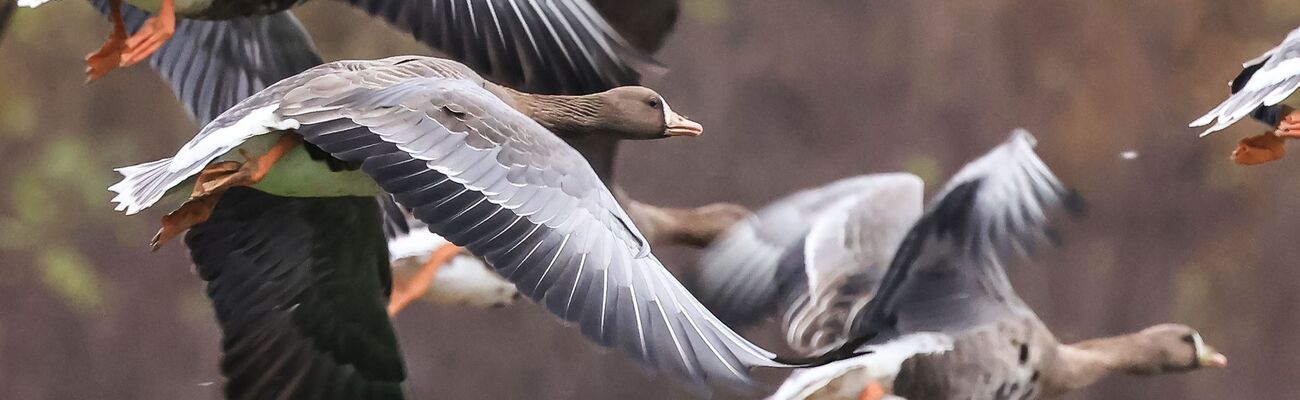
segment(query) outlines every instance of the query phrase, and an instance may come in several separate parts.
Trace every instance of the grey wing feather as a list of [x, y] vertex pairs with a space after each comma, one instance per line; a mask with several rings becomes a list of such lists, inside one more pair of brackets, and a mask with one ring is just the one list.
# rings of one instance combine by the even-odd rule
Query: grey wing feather
[[624, 0], [589, 0], [590, 4], [632, 45], [648, 54], [652, 54], [660, 49], [676, 25], [680, 11], [680, 0], [643, 0], [632, 2]]
[[1049, 212], [1069, 201], [1069, 193], [1033, 151], [1034, 139], [1026, 132], [1018, 129], [1008, 141], [965, 167], [953, 177], [901, 244], [875, 297], [852, 325], [853, 336], [885, 340], [901, 332], [933, 331], [944, 332], [961, 329], [1011, 314], [1028, 312], [1007, 281], [1002, 263], [1015, 252], [1027, 252], [1030, 246], [1047, 237]]
[[222, 331], [222, 374], [226, 377], [225, 394], [228, 399], [405, 399], [405, 371], [398, 342], [385, 310], [391, 279], [385, 244], [380, 234], [379, 210], [373, 199], [350, 197], [317, 199], [276, 197], [247, 188], [235, 188], [225, 193], [209, 219], [190, 230], [184, 237], [199, 276], [208, 283], [207, 291]]
[[1244, 64], [1242, 73], [1230, 83], [1232, 93], [1227, 99], [1203, 116], [1188, 125], [1196, 127], [1214, 124], [1203, 132], [1202, 136], [1221, 130], [1235, 123], [1246, 116], [1253, 116], [1271, 125], [1276, 125], [1281, 116], [1276, 109], [1272, 108], [1288, 98], [1300, 87], [1300, 29], [1291, 31], [1281, 44], [1260, 56]]
[[342, 84], [339, 80], [365, 80], [363, 71], [354, 76], [339, 74], [320, 78], [285, 96], [279, 112], [304, 124], [299, 130], [307, 141], [349, 162], [360, 162], [363, 170], [435, 232], [483, 257], [523, 292], [565, 320], [579, 324], [583, 333], [602, 345], [618, 347], [640, 362], [689, 383], [715, 382], [743, 388], [753, 385], [747, 370], [756, 366], [787, 366], [771, 359], [775, 356], [740, 337], [710, 314], [660, 264], [613, 197], [578, 154], [538, 124], [509, 107], [477, 83], [461, 80], [421, 78], [381, 87]]
[[[804, 236], [815, 217], [829, 205], [851, 194], [868, 191], [879, 182], [876, 175], [865, 175], [844, 179], [819, 187], [801, 191], [778, 200], [758, 211], [754, 217], [736, 224], [727, 231], [705, 251], [700, 260], [701, 276], [697, 290], [703, 303], [731, 326], [744, 326], [754, 323], [774, 311], [780, 297], [779, 288], [783, 283], [777, 279], [778, 264], [783, 254]], [[804, 279], [803, 274], [793, 274], [791, 278]]]
[[640, 74], [635, 68], [652, 63], [648, 58], [630, 47], [585, 0], [450, 0], [438, 1], [346, 0], [351, 4], [369, 13], [380, 17], [410, 33], [418, 40], [470, 66], [498, 83], [531, 93], [572, 94], [591, 93], [638, 82]]

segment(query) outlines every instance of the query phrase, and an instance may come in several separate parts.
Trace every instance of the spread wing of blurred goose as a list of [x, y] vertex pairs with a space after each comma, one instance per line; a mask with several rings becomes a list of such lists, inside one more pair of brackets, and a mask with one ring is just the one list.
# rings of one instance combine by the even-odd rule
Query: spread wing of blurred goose
[[816, 217], [803, 239], [786, 250], [779, 267], [784, 301], [781, 326], [784, 330], [787, 344], [802, 354], [811, 355], [843, 343], [848, 339], [848, 319], [862, 310], [875, 292], [908, 228], [919, 218], [923, 210], [924, 182], [917, 176], [904, 173], [871, 175], [873, 185], [837, 200]]
[[[313, 241], [363, 233], [325, 233], [312, 230], [351, 230], [359, 226], [378, 239], [380, 211], [371, 197], [383, 189], [437, 233], [483, 257], [524, 293], [567, 321], [577, 323], [585, 335], [602, 345], [618, 347], [648, 367], [701, 387], [708, 382], [749, 388], [751, 367], [790, 367], [728, 329], [693, 298], [654, 258], [644, 238], [582, 158], [552, 131], [596, 130], [635, 139], [699, 134], [699, 126], [677, 116], [655, 92], [639, 87], [620, 88], [589, 96], [540, 96], [520, 93], [485, 82], [464, 65], [441, 59], [409, 56], [370, 61], [343, 61], [322, 65], [268, 87], [215, 119], [172, 158], [121, 169], [125, 179], [112, 187], [120, 209], [133, 214], [195, 180], [190, 200], [163, 224], [200, 222], [206, 213], [222, 216], [225, 205], [255, 192], [238, 188], [244, 186], [305, 203], [293, 218], [322, 221], [316, 213], [341, 212], [314, 208], [351, 207], [375, 222], [315, 225], [293, 242], [294, 248], [330, 246], [331, 260], [387, 259], [349, 253], [350, 246], [331, 246]], [[381, 299], [382, 284], [355, 288], [336, 281], [317, 282], [304, 277], [287, 283], [322, 290], [368, 288], [375, 299]], [[262, 328], [273, 333], [341, 329], [342, 323]], [[202, 224], [186, 238], [198, 263], [221, 262], [203, 259]], [[256, 386], [267, 394], [283, 394], [307, 384], [295, 380]], [[284, 314], [322, 312], [300, 302], [273, 309]], [[245, 245], [250, 253], [274, 251], [277, 246]], [[382, 307], [367, 307], [364, 319], [383, 315]], [[242, 309], [231, 307], [230, 318], [248, 318]], [[288, 258], [254, 254], [248, 260]], [[261, 224], [254, 218], [239, 218], [244, 224]], [[366, 201], [341, 201], [355, 196], [367, 196]], [[257, 287], [256, 281], [239, 280], [243, 286]]]
[[[1162, 324], [1132, 334], [1061, 345], [1030, 308], [1021, 301], [1009, 283], [1003, 266], [1014, 253], [1024, 253], [1047, 236], [1049, 215], [1069, 201], [1068, 192], [1033, 151], [1033, 138], [1019, 130], [1005, 143], [958, 171], [913, 226], [900, 228], [905, 233], [875, 294], [863, 310], [845, 321], [852, 339], [844, 344], [867, 355], [793, 373], [772, 399], [813, 399], [858, 398], [865, 390], [878, 396], [884, 392], [910, 399], [951, 398], [1048, 398], [1088, 385], [1111, 373], [1122, 372], [1142, 375], [1188, 371], [1205, 366], [1223, 366], [1227, 359], [1203, 343], [1198, 332], [1182, 325]], [[858, 220], [850, 215], [844, 222], [872, 224], [871, 219]], [[841, 250], [856, 254], [862, 246], [842, 246]], [[805, 261], [819, 263], [815, 255], [807, 255]]]
[[680, 0], [645, 0], [632, 2], [623, 0], [588, 0], [591, 4], [628, 43], [647, 54], [652, 54], [658, 51], [674, 28], [680, 13]]
[[836, 202], [869, 194], [883, 189], [881, 184], [889, 185], [895, 175], [881, 174], [846, 178], [820, 187], [804, 190], [782, 198], [761, 209], [752, 217], [735, 224], [725, 231], [702, 255], [700, 261], [700, 277], [697, 290], [703, 303], [733, 327], [747, 326], [770, 314], [778, 304], [781, 287], [790, 285], [785, 279], [802, 279], [802, 273], [779, 273], [783, 253], [800, 242], [818, 217]]
[[1190, 127], [1210, 126], [1201, 134], [1205, 136], [1228, 127], [1248, 116], [1271, 127], [1274, 131], [1242, 140], [1232, 156], [1235, 162], [1245, 165], [1259, 164], [1280, 158], [1285, 154], [1284, 139], [1300, 137], [1300, 114], [1296, 114], [1300, 99], [1295, 93], [1300, 86], [1300, 28], [1290, 32], [1280, 44], [1254, 59], [1245, 62], [1239, 75], [1229, 82], [1230, 96], [1203, 116], [1191, 122]]
[[[500, 83], [532, 91], [546, 93], [576, 90], [572, 93], [590, 93], [636, 81], [639, 74], [636, 68], [652, 63], [648, 58], [630, 47], [586, 0], [463, 0], [424, 2], [393, 0], [347, 0], [350, 4], [388, 21], [428, 45], [462, 61]], [[218, 20], [274, 14], [300, 4], [306, 0], [228, 0], [208, 1], [186, 0], [125, 0], [129, 4], [154, 14], [130, 35], [121, 14], [122, 0], [107, 0], [114, 28], [102, 48], [86, 57], [88, 78], [94, 80], [115, 68], [128, 66], [144, 60], [169, 40], [176, 30], [177, 17], [205, 20]], [[35, 7], [49, 0], [20, 0], [19, 5]]]

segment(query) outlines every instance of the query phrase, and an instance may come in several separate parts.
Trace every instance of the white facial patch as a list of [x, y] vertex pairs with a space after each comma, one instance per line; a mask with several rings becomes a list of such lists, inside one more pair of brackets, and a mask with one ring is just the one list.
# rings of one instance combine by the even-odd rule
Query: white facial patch
[[1192, 336], [1193, 336], [1194, 355], [1198, 360], [1204, 358], [1206, 355], [1206, 351], [1204, 343], [1202, 338], [1199, 332], [1194, 332]]
[[659, 100], [663, 107], [664, 120], [665, 126], [671, 126], [672, 124], [671, 117], [673, 114], [670, 107], [664, 98], [660, 97]]

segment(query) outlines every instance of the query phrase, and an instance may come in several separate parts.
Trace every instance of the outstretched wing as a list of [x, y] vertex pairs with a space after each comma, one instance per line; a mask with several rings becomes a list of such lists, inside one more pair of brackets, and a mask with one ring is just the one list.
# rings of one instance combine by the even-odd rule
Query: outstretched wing
[[777, 306], [782, 285], [790, 285], [789, 279], [802, 281], [806, 279], [801, 266], [796, 274], [778, 274], [778, 266], [783, 254], [806, 234], [811, 224], [830, 204], [856, 194], [874, 191], [881, 175], [864, 175], [843, 179], [820, 187], [804, 190], [778, 200], [758, 211], [754, 217], [733, 225], [712, 245], [705, 251], [700, 260], [701, 274], [697, 290], [703, 303], [731, 326], [744, 326], [754, 323], [771, 313]]
[[285, 95], [277, 114], [299, 122], [305, 139], [345, 161], [356, 162], [388, 192], [437, 233], [483, 257], [520, 290], [562, 318], [580, 325], [583, 333], [602, 345], [619, 347], [643, 364], [690, 383], [716, 382], [744, 388], [752, 384], [747, 369], [757, 366], [786, 366], [773, 360], [773, 355], [748, 342], [717, 320], [649, 253], [649, 246], [579, 154], [532, 120], [514, 110], [478, 84], [461, 80], [416, 78], [383, 88], [349, 83], [365, 79], [365, 71], [321, 77]]
[[370, 198], [282, 198], [246, 188], [235, 188], [225, 193], [210, 219], [192, 228], [185, 238], [200, 277], [209, 283], [207, 290], [223, 333], [221, 371], [227, 379], [225, 390], [229, 399], [404, 399], [405, 372], [396, 338], [385, 310], [391, 277], [377, 202]]
[[951, 179], [946, 188], [907, 235], [895, 256], [876, 296], [852, 325], [854, 337], [886, 339], [898, 334], [923, 331], [944, 332], [961, 329], [1013, 313], [1029, 312], [1009, 285], [1003, 266], [1004, 260], [1016, 251], [1027, 251], [1029, 246], [1046, 237], [1049, 212], [1066, 201], [1069, 193], [1033, 151], [1034, 139], [1025, 131], [1017, 130], [1008, 141], [965, 167]]
[[924, 184], [920, 178], [909, 173], [873, 175], [875, 183], [869, 189], [854, 193], [827, 207], [814, 221], [803, 241], [789, 250], [780, 267], [781, 274], [796, 274], [804, 278], [800, 284], [783, 287], [784, 308], [783, 321], [787, 343], [794, 349], [809, 355], [843, 342], [849, 333], [847, 325], [874, 295], [900, 242], [922, 213]]
[[565, 94], [586, 94], [639, 82], [638, 66], [652, 64], [649, 58], [627, 45], [586, 0], [453, 0], [443, 1], [347, 0], [350, 4], [379, 17], [410, 33], [418, 40], [473, 68], [498, 83], [530, 93]]
[[1230, 82], [1231, 95], [1226, 100], [1203, 116], [1192, 122], [1189, 126], [1197, 127], [1215, 123], [1203, 132], [1202, 136], [1221, 130], [1235, 123], [1246, 116], [1253, 116], [1272, 125], [1276, 125], [1282, 116], [1274, 106], [1291, 96], [1300, 86], [1300, 28], [1289, 33], [1282, 43], [1255, 59], [1243, 64], [1243, 71]]
[[[293, 15], [287, 11], [271, 15], [215, 21], [178, 19], [174, 36], [149, 58], [150, 65], [171, 87], [174, 93], [200, 125], [205, 125], [240, 101], [283, 79], [323, 63], [309, 35]], [[148, 13], [127, 4], [122, 4], [123, 17], [129, 32], [134, 32], [149, 17]], [[90, 0], [103, 13], [107, 12], [107, 0]]]

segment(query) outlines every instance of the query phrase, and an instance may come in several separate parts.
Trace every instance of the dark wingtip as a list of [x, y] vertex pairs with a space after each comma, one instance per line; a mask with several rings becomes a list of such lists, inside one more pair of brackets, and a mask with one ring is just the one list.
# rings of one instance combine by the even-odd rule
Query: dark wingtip
[[1062, 202], [1063, 208], [1073, 217], [1082, 217], [1087, 215], [1088, 209], [1087, 203], [1079, 192], [1073, 189], [1068, 189], [1063, 197]]

